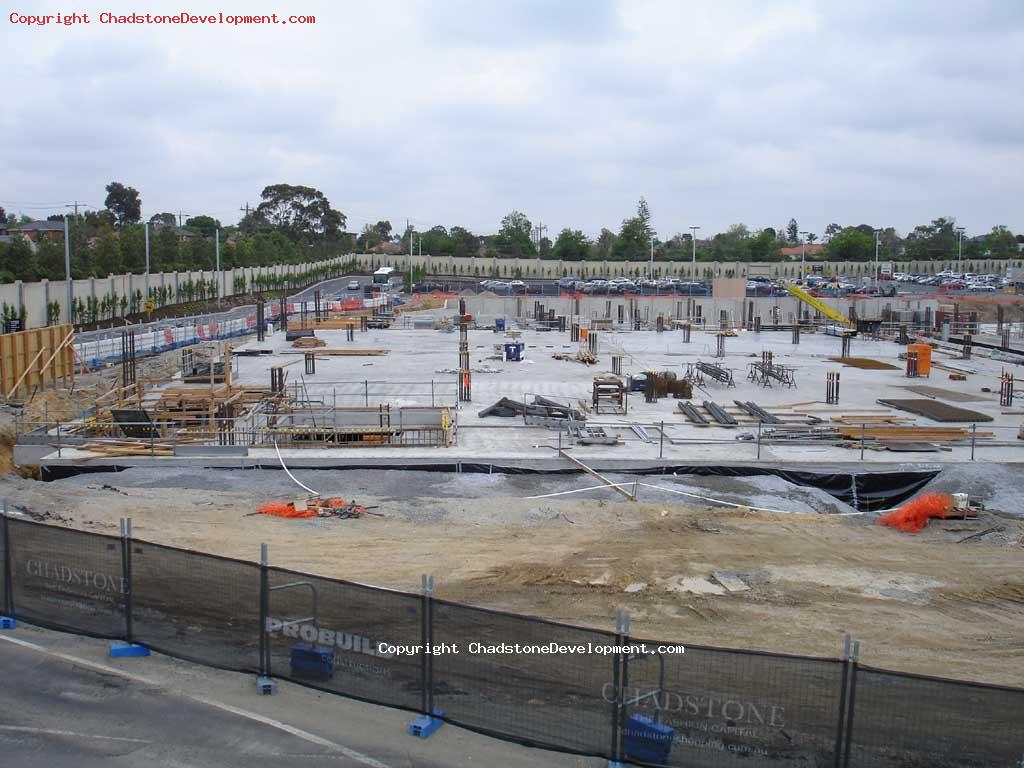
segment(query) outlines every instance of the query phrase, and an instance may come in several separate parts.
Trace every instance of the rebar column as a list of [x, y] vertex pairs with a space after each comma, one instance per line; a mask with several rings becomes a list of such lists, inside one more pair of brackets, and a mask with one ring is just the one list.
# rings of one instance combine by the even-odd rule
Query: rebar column
[[682, 327], [682, 343], [687, 344], [691, 343], [691, 338], [692, 326], [687, 321]]
[[826, 404], [838, 404], [839, 400], [839, 392], [840, 372], [827, 372], [826, 379]]
[[919, 376], [918, 369], [918, 352], [907, 352], [906, 378], [916, 378]]
[[851, 341], [851, 337], [844, 334], [841, 338], [841, 353], [840, 357], [845, 358], [850, 357]]
[[971, 359], [972, 355], [972, 345], [973, 339], [970, 334], [965, 334], [963, 338], [963, 359], [967, 360]]
[[721, 358], [725, 356], [725, 336], [722, 334], [716, 334], [716, 351], [715, 358]]
[[280, 327], [282, 331], [286, 331], [288, 326], [287, 307], [287, 301], [285, 296], [281, 296], [279, 300], [279, 309], [280, 315], [279, 317]]
[[1008, 373], [1004, 371], [1001, 376], [1000, 397], [1000, 403], [1001, 407], [1007, 408], [1012, 406], [1014, 394], [1014, 377], [1012, 373]]
[[265, 302], [261, 296], [256, 303], [256, 325], [257, 341], [262, 343], [265, 339]]
[[795, 345], [800, 345], [800, 327], [798, 322], [795, 322], [792, 327], [792, 334], [791, 343]]
[[459, 363], [458, 386], [458, 397], [460, 402], [471, 402], [471, 380], [470, 357], [468, 341], [468, 318], [465, 299], [460, 299], [459, 306]]

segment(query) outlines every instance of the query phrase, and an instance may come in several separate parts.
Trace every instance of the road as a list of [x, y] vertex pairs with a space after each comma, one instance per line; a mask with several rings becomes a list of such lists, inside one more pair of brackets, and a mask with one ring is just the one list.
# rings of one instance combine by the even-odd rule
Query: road
[[406, 734], [410, 713], [365, 704], [281, 682], [274, 696], [258, 696], [252, 676], [215, 670], [157, 655], [141, 659], [107, 659], [105, 642], [21, 625], [16, 630], [0, 632], [0, 764], [25, 768], [96, 768], [114, 766], [157, 768], [267, 768], [285, 765], [306, 768], [461, 768], [484, 765], [550, 768], [596, 768], [602, 761], [525, 748], [445, 725], [427, 741]]

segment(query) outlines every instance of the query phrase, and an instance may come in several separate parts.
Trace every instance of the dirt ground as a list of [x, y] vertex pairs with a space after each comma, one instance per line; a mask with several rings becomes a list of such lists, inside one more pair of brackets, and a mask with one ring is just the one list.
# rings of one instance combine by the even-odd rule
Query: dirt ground
[[[436, 575], [438, 597], [588, 626], [611, 629], [616, 607], [630, 611], [638, 638], [829, 656], [839, 656], [845, 631], [862, 641], [862, 662], [872, 666], [1024, 687], [1024, 520], [985, 512], [978, 520], [933, 521], [922, 535], [903, 534], [877, 525], [867, 516], [756, 513], [740, 509], [697, 509], [677, 504], [573, 499], [531, 500], [501, 493], [473, 498], [359, 497], [363, 504], [380, 504], [382, 516], [351, 520], [291, 520], [250, 515], [267, 496], [266, 490], [228, 490], [118, 486], [118, 474], [101, 474], [46, 484], [10, 475], [0, 479], [0, 490], [26, 513], [50, 523], [115, 534], [119, 517], [130, 516], [139, 539], [255, 560], [261, 542], [269, 542], [272, 564], [324, 575], [414, 591], [423, 572]], [[737, 575], [750, 589], [730, 593], [711, 574], [723, 571]], [[997, 527], [997, 534], [965, 538]]]

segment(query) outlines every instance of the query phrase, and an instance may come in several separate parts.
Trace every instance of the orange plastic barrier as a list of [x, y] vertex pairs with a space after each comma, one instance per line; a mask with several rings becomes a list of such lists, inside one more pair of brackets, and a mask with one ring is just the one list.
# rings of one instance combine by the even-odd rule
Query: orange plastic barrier
[[932, 357], [932, 348], [929, 344], [913, 343], [907, 346], [908, 352], [916, 352], [918, 356], [918, 372], [920, 376], [928, 376], [930, 373], [930, 369]]
[[925, 528], [929, 518], [945, 518], [953, 509], [954, 501], [951, 495], [936, 493], [925, 493], [891, 512], [879, 518], [879, 524], [893, 527], [901, 531], [911, 533], [917, 533]]
[[288, 518], [299, 518], [318, 517], [318, 511], [310, 509], [300, 511], [296, 509], [293, 503], [270, 502], [259, 505], [258, 512], [260, 514], [276, 516]]

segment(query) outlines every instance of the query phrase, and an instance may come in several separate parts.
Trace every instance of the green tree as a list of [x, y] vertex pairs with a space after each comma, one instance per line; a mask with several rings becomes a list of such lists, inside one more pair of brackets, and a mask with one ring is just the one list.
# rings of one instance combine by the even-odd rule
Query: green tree
[[1016, 236], [1005, 226], [1001, 225], [994, 227], [985, 237], [983, 247], [989, 257], [995, 259], [1010, 259], [1016, 257], [1018, 253]]
[[213, 238], [216, 231], [221, 227], [220, 221], [204, 214], [186, 220], [185, 224], [185, 228], [193, 231], [205, 237]]
[[174, 213], [167, 212], [163, 212], [161, 213], [157, 213], [150, 217], [149, 222], [151, 225], [156, 224], [173, 227], [177, 225], [178, 221]]
[[874, 260], [874, 239], [853, 227], [846, 227], [832, 237], [826, 247], [825, 254], [828, 260], [845, 261], [863, 261]]
[[346, 222], [345, 215], [331, 207], [329, 201], [323, 193], [311, 187], [279, 184], [265, 187], [261, 194], [263, 202], [256, 209], [257, 217], [283, 233], [290, 239], [297, 242], [328, 242], [337, 240]]
[[532, 224], [525, 214], [515, 209], [502, 218], [499, 231], [494, 240], [494, 245], [500, 255], [514, 257], [532, 257], [536, 255], [536, 249], [531, 238]]
[[591, 244], [589, 240], [581, 230], [574, 230], [565, 227], [558, 233], [552, 251], [553, 259], [567, 261], [581, 261], [587, 258], [591, 248]]
[[799, 229], [798, 224], [795, 218], [791, 218], [785, 229], [787, 240], [791, 243], [799, 243]]
[[111, 212], [118, 227], [139, 222], [141, 218], [141, 201], [138, 191], [132, 187], [126, 186], [118, 182], [112, 182], [106, 186], [107, 196], [104, 203], [107, 210]]

